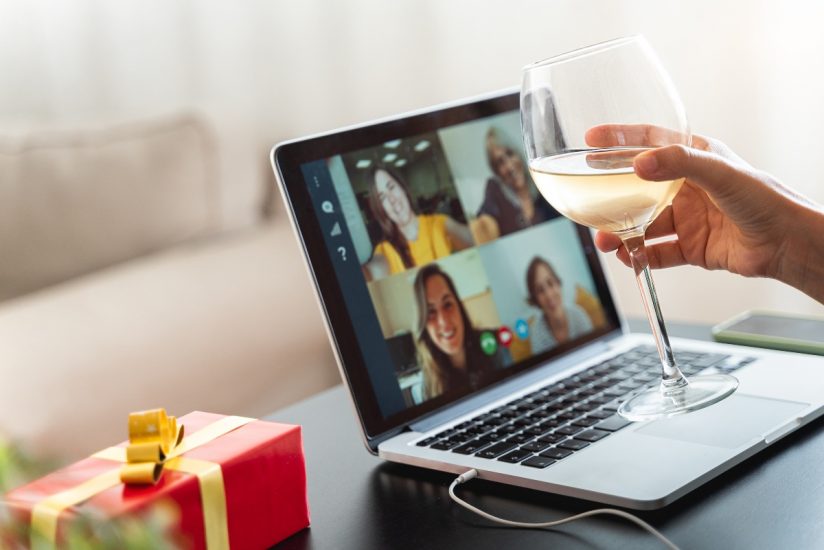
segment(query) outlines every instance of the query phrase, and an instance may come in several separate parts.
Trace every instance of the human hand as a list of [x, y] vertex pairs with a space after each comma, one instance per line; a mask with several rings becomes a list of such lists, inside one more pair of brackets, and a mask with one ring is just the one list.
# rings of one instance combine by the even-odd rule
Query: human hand
[[[660, 268], [689, 264], [711, 269], [723, 269], [746, 276], [776, 278], [800, 289], [820, 301], [824, 301], [824, 279], [811, 277], [813, 272], [824, 268], [824, 209], [787, 188], [770, 175], [754, 169], [718, 140], [693, 135], [693, 146], [665, 145], [639, 155], [634, 160], [634, 171], [645, 180], [660, 181], [687, 178], [672, 205], [663, 211], [646, 232], [647, 239], [671, 236], [675, 239], [648, 245], [647, 254], [651, 267]], [[668, 130], [646, 125], [604, 125], [590, 129], [585, 139], [592, 147], [631, 146], [657, 146], [675, 141]], [[622, 262], [630, 266], [629, 254], [617, 236], [599, 231], [595, 237], [596, 246], [604, 252], [615, 251]]]
[[385, 256], [379, 253], [374, 253], [371, 259], [362, 265], [362, 270], [365, 280], [369, 282], [381, 279], [391, 275], [391, 271], [389, 263]]

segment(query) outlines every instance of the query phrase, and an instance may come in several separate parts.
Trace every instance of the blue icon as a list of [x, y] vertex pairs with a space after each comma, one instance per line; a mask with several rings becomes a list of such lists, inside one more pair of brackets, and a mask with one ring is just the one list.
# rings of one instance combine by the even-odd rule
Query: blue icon
[[527, 322], [523, 319], [519, 319], [515, 322], [514, 329], [515, 333], [519, 338], [523, 340], [529, 337], [529, 326]]

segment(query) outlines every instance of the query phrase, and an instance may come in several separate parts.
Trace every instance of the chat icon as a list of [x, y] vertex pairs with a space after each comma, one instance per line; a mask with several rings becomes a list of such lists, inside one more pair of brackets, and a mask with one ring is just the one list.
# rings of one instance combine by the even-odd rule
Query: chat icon
[[332, 214], [334, 211], [334, 207], [330, 200], [329, 202], [328, 200], [322, 202], [321, 207], [322, 211], [328, 214]]

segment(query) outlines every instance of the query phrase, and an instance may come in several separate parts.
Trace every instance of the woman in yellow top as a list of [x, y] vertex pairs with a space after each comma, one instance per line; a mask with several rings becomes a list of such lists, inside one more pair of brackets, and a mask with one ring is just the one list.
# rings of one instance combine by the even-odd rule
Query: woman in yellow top
[[369, 179], [369, 206], [383, 233], [383, 240], [376, 245], [372, 259], [367, 265], [367, 270], [373, 280], [385, 275], [398, 273], [415, 266], [424, 265], [455, 251], [474, 245], [469, 228], [444, 214], [417, 214], [413, 206], [410, 194], [401, 176], [391, 169], [380, 167], [372, 170]]

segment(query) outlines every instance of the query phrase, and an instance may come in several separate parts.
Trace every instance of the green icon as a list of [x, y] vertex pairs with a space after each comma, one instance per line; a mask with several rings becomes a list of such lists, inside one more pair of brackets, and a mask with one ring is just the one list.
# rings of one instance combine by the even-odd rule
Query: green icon
[[498, 346], [497, 340], [494, 334], [491, 332], [486, 331], [481, 333], [480, 338], [480, 345], [483, 353], [490, 356], [496, 353]]

